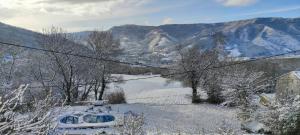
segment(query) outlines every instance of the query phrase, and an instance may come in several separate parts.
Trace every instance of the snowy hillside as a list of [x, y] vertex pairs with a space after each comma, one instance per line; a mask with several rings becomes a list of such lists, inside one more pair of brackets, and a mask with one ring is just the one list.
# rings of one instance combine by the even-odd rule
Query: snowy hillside
[[30, 46], [36, 46], [38, 45], [37, 41], [37, 37], [40, 35], [38, 33], [28, 30], [12, 26], [5, 24], [4, 24], [0, 22], [0, 41], [4, 42], [20, 44]]
[[[232, 56], [237, 57], [255, 57], [272, 55], [300, 49], [300, 18], [291, 19], [281, 18], [257, 18], [255, 19], [244, 20], [231, 22], [208, 24], [183, 24], [165, 25], [154, 27], [147, 26], [127, 25], [115, 27], [111, 29], [115, 36], [115, 37], [120, 39], [123, 47], [127, 53], [136, 56], [142, 56], [142, 60], [148, 61], [152, 60], [151, 56], [156, 55], [162, 64], [166, 60], [174, 60], [176, 52], [174, 46], [178, 44], [181, 44], [187, 47], [192, 46], [198, 46], [203, 49], [212, 48], [212, 38], [210, 35], [214, 32], [221, 31], [227, 38], [227, 42], [224, 49]], [[136, 54], [136, 50], [139, 50], [139, 55]]]

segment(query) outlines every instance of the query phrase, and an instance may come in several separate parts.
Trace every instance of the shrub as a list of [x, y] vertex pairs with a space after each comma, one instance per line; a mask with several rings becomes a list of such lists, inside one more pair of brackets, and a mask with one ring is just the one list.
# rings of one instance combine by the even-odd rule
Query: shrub
[[208, 97], [207, 102], [214, 104], [219, 104], [225, 101], [223, 97], [221, 92], [223, 91], [222, 88], [221, 88], [217, 85], [213, 85], [215, 86], [211, 86], [207, 93]]
[[224, 99], [223, 98], [216, 95], [209, 95], [207, 101], [208, 103], [215, 104], [220, 104], [224, 102]]
[[295, 97], [291, 96], [289, 98], [285, 99], [281, 99], [281, 101], [276, 101], [270, 106], [268, 111], [262, 113], [262, 118], [263, 116], [262, 122], [266, 125], [268, 125], [271, 130], [273, 134], [288, 135], [292, 135], [296, 134], [300, 132], [300, 97], [299, 95]]
[[195, 96], [192, 96], [192, 103], [197, 104], [202, 102], [202, 100], [199, 95]]
[[117, 131], [122, 135], [141, 135], [145, 134], [144, 130], [144, 126], [145, 124], [144, 119], [145, 119], [143, 114], [137, 114], [130, 112], [129, 112], [125, 114], [123, 121], [118, 121], [119, 125], [122, 125], [120, 126], [116, 126], [116, 131]]
[[121, 104], [126, 103], [126, 100], [124, 91], [115, 91], [117, 92], [112, 92], [107, 94], [106, 97], [106, 98], [108, 101], [108, 103], [113, 104]]

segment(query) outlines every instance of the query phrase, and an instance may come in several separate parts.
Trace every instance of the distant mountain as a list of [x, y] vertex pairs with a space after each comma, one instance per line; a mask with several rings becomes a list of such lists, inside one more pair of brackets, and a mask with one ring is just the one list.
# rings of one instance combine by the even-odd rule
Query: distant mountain
[[37, 38], [40, 34], [39, 33], [24, 29], [9, 25], [2, 23], [0, 23], [0, 41], [4, 42], [20, 44], [30, 46], [38, 46]]
[[[197, 46], [202, 49], [208, 49], [213, 47], [211, 34], [215, 32], [221, 32], [226, 36], [227, 40], [224, 50], [233, 57], [255, 57], [266, 56], [288, 52], [292, 50], [300, 50], [300, 18], [256, 18], [245, 20], [220, 23], [202, 24], [175, 24], [156, 26], [149, 26], [129, 25], [117, 26], [110, 29], [112, 32], [115, 38], [120, 40], [121, 46], [125, 51], [125, 55], [121, 59], [128, 61], [138, 61], [147, 63], [158, 64], [172, 62], [176, 57], [176, 45], [180, 44], [186, 47]], [[38, 33], [14, 27], [0, 23], [0, 41], [8, 41], [25, 44], [26, 45], [37, 45], [36, 38], [35, 38]], [[83, 32], [72, 33], [83, 41], [90, 32], [87, 31]]]
[[226, 52], [232, 56], [237, 57], [255, 57], [266, 56], [288, 52], [294, 50], [300, 50], [300, 18], [289, 19], [283, 18], [258, 18], [254, 19], [221, 23], [203, 24], [176, 24], [157, 26], [158, 27], [150, 26], [127, 25], [110, 28], [116, 38], [120, 39], [122, 46], [127, 52], [133, 56], [138, 56], [150, 61], [153, 56], [159, 56], [162, 61], [167, 60], [172, 60], [176, 55], [174, 45], [181, 44], [187, 47], [194, 46], [198, 46], [203, 49], [207, 49], [212, 47], [212, 37], [210, 35], [215, 32], [220, 31], [226, 36], [227, 40], [225, 47]]

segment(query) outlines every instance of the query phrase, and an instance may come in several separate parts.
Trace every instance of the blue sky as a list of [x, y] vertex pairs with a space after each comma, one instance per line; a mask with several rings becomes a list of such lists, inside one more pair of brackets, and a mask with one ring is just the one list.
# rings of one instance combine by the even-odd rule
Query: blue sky
[[205, 23], [222, 22], [260, 17], [300, 17], [300, 0], [0, 0], [0, 21], [9, 24], [37, 31], [53, 26], [62, 27], [69, 31], [77, 31], [99, 29], [107, 29], [113, 26], [128, 24], [149, 25], [175, 24], [196, 23]]

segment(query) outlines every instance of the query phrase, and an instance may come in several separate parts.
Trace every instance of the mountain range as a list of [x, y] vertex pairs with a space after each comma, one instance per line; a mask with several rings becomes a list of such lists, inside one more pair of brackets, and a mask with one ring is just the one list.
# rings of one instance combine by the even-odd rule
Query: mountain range
[[[287, 52], [295, 50], [300, 50], [300, 18], [256, 18], [245, 20], [235, 21], [229, 22], [215, 23], [181, 24], [172, 24], [157, 26], [124, 25], [120, 26], [116, 26], [109, 29], [113, 34], [115, 38], [120, 40], [121, 46], [124, 50], [125, 57], [122, 57], [122, 60], [131, 61], [136, 61], [155, 64], [172, 62], [177, 57], [176, 46], [180, 44], [185, 47], [197, 46], [201, 49], [210, 49], [213, 45], [213, 40], [211, 35], [216, 32], [222, 32], [226, 38], [226, 43], [223, 50], [233, 57], [246, 57], [250, 58], [273, 55]], [[0, 41], [4, 41], [22, 44], [30, 46], [38, 46], [36, 37], [39, 33], [0, 23]], [[90, 32], [88, 31], [72, 33], [84, 40]]]

